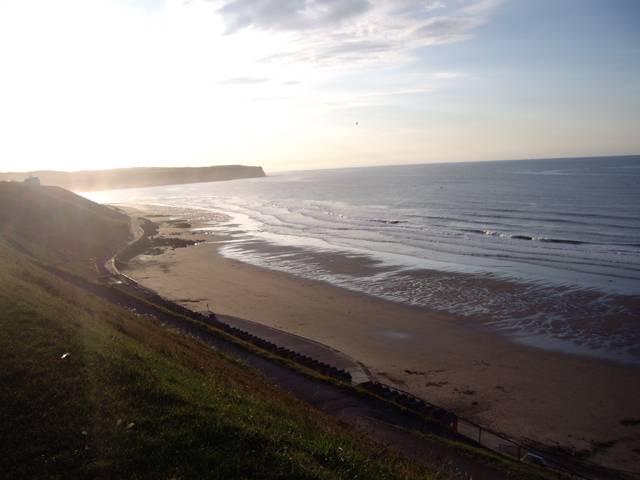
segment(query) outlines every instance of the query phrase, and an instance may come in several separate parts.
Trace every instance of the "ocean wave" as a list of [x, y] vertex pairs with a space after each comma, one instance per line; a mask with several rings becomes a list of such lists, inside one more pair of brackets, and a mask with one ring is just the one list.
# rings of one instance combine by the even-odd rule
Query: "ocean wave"
[[526, 235], [521, 235], [515, 234], [517, 235], [511, 235], [511, 237], [510, 238], [518, 240], [534, 240], [534, 237]]
[[[494, 219], [505, 220], [516, 220], [520, 223], [533, 221], [538, 222], [561, 224], [568, 224], [580, 226], [594, 226], [610, 228], [615, 228], [625, 230], [640, 230], [640, 226], [634, 225], [625, 225], [614, 223], [595, 223], [591, 221], [582, 221], [565, 217], [565, 218], [542, 217], [528, 214], [527, 212], [520, 212], [519, 216], [492, 214], [486, 214], [482, 212], [475, 213], [469, 212], [462, 215], [460, 218], [464, 220], [466, 216], [473, 218], [485, 218], [491, 221]], [[594, 218], [603, 218], [601, 217], [591, 217]]]
[[[603, 243], [589, 241], [557, 238], [537, 237], [533, 235], [521, 234], [510, 234], [507, 232], [501, 232], [493, 230], [475, 229], [460, 228], [458, 231], [493, 237], [509, 238], [515, 240], [532, 241], [536, 241], [544, 243], [574, 245], [593, 245], [613, 247], [640, 247], [640, 243], [627, 243], [601, 242]], [[616, 254], [621, 252], [615, 251]]]
[[567, 244], [570, 245], [582, 245], [589, 244], [589, 242], [580, 241], [576, 240], [563, 239], [549, 238], [539, 238], [538, 240], [542, 242], [549, 243]]
[[547, 243], [553, 243], [573, 245], [578, 245], [593, 244], [590, 242], [568, 239], [548, 238], [543, 237], [539, 238], [530, 235], [516, 234], [510, 234], [503, 232], [499, 232], [492, 230], [468, 229], [459, 229], [462, 231], [494, 237], [500, 237], [509, 238], [517, 240], [536, 241]]
[[[478, 210], [489, 212], [511, 213], [520, 215], [529, 213], [535, 213], [539, 215], [560, 215], [564, 217], [598, 218], [609, 220], [622, 220], [626, 221], [637, 222], [637, 215], [633, 214], [627, 215], [617, 215], [609, 213], [578, 212], [574, 211], [560, 211], [536, 209], [535, 212], [531, 212], [520, 208], [494, 208], [483, 206]], [[464, 213], [467, 209], [460, 208]]]
[[393, 220], [377, 219], [373, 219], [370, 221], [378, 223], [394, 225], [399, 224], [408, 223], [407, 221], [399, 220]]

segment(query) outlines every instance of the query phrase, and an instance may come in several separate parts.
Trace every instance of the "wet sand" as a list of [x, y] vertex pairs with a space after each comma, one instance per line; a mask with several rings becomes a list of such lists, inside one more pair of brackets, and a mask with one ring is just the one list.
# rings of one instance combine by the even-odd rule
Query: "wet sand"
[[[640, 421], [640, 389], [640, 368], [588, 358], [552, 352], [516, 344], [474, 326], [454, 315], [401, 305], [318, 282], [260, 268], [222, 257], [217, 250], [228, 238], [195, 232], [164, 223], [160, 234], [201, 241], [194, 247], [156, 249], [153, 255], [142, 255], [133, 260], [125, 273], [160, 294], [195, 310], [208, 310], [251, 320], [323, 343], [361, 361], [378, 380], [399, 387], [513, 437], [591, 453], [589, 460], [619, 469], [636, 470], [640, 462]], [[136, 207], [148, 215], [180, 215], [164, 208]], [[167, 217], [157, 216], [151, 220], [161, 221]], [[348, 271], [358, 266], [343, 265]]]

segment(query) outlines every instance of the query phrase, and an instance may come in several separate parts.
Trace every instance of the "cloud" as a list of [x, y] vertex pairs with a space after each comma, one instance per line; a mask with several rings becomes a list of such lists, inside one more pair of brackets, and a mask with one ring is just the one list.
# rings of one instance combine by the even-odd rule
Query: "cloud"
[[425, 45], [433, 45], [459, 42], [470, 38], [472, 34], [472, 30], [484, 22], [480, 19], [476, 17], [435, 17], [429, 19], [414, 31], [414, 35], [416, 39], [423, 41]]
[[295, 63], [319, 66], [331, 66], [362, 63], [363, 59], [370, 63], [375, 58], [380, 58], [395, 50], [395, 45], [391, 42], [376, 40], [348, 40], [343, 42], [337, 41], [327, 41], [323, 45], [315, 44], [310, 44], [297, 50], [282, 52], [258, 59], [258, 61], [265, 63]]
[[267, 78], [255, 77], [234, 77], [226, 79], [216, 82], [220, 85], [252, 85], [257, 84], [266, 83], [271, 80]]
[[498, 6], [506, 0], [476, 0], [463, 8], [463, 12], [473, 15], [476, 14], [485, 14], [489, 13]]
[[242, 35], [244, 31], [286, 35], [286, 47], [257, 59], [261, 62], [302, 64], [313, 66], [352, 66], [409, 60], [420, 47], [466, 41], [473, 37], [474, 30], [488, 21], [491, 14], [503, 0], [262, 0], [214, 0], [228, 34]]
[[340, 0], [231, 0], [223, 5], [219, 11], [224, 18], [227, 26], [227, 32], [232, 33], [248, 27], [270, 30], [301, 30], [316, 29], [339, 24], [344, 21], [367, 10], [370, 6], [369, 0], [352, 0], [348, 1]]

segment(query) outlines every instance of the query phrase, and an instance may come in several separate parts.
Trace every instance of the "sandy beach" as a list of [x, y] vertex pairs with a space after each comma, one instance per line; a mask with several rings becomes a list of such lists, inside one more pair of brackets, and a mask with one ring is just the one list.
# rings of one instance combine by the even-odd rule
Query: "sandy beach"
[[[589, 453], [589, 460], [619, 469], [636, 470], [640, 458], [640, 368], [583, 357], [552, 352], [516, 344], [472, 325], [453, 315], [386, 301], [323, 283], [263, 269], [223, 257], [217, 251], [228, 239], [163, 222], [159, 234], [196, 240], [199, 244], [185, 248], [162, 248], [133, 259], [124, 273], [166, 297], [193, 309], [237, 316], [326, 344], [362, 362], [377, 380], [396, 386], [516, 438]], [[138, 212], [159, 223], [171, 218], [180, 218], [180, 212], [158, 207], [136, 206]]]

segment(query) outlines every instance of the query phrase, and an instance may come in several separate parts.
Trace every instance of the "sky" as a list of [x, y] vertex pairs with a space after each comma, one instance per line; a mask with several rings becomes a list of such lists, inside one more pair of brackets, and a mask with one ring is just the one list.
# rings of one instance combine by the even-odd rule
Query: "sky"
[[0, 0], [0, 172], [42, 169], [69, 170], [146, 166], [259, 165], [270, 171], [376, 165], [640, 153], [640, 0], [108, 0]]

